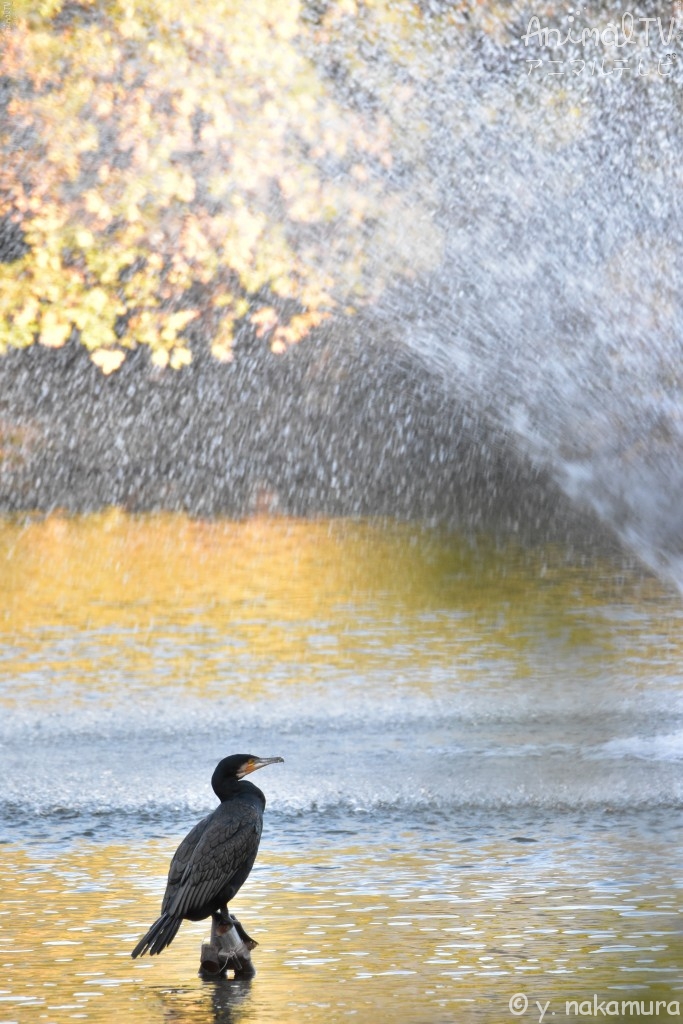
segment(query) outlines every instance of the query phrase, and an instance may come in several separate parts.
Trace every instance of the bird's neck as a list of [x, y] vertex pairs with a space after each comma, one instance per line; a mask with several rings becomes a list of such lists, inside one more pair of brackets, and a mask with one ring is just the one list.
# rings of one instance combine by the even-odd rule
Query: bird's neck
[[234, 778], [224, 780], [215, 790], [216, 794], [221, 802], [225, 802], [236, 798], [240, 799], [255, 800], [261, 802], [265, 807], [265, 797], [261, 790], [251, 782], [244, 780], [238, 780]]

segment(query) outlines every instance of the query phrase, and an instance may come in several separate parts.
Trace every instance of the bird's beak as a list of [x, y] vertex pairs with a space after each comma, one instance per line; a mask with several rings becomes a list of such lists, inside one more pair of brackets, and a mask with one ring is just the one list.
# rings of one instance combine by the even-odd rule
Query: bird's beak
[[239, 776], [241, 778], [248, 774], [252, 773], [258, 769], [273, 763], [284, 763], [284, 759], [281, 757], [272, 757], [270, 758], [254, 758], [245, 765], [241, 770]]

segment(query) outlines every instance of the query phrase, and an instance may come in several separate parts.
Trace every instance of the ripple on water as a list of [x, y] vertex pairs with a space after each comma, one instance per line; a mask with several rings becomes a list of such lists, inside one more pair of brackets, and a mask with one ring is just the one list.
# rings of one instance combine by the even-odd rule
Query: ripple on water
[[622, 820], [604, 837], [576, 825], [576, 838], [567, 838], [566, 823], [546, 819], [533, 844], [520, 845], [510, 828], [493, 826], [485, 836], [473, 821], [457, 839], [425, 839], [419, 831], [366, 843], [363, 836], [343, 836], [293, 852], [266, 839], [259, 862], [233, 907], [261, 943], [254, 954], [259, 974], [251, 987], [210, 986], [195, 979], [199, 945], [208, 926], [185, 923], [172, 947], [159, 959], [132, 962], [129, 951], [156, 914], [172, 843], [137, 843], [133, 851], [123, 846], [79, 843], [48, 856], [9, 844], [0, 848], [2, 1011], [17, 1015], [30, 1006], [60, 1019], [77, 1014], [86, 1019], [166, 1020], [169, 1013], [198, 1022], [211, 1020], [216, 1006], [230, 1006], [231, 1019], [329, 1022], [331, 1013], [387, 1014], [401, 1022], [459, 1017], [464, 1002], [500, 1020], [512, 994], [522, 990], [560, 1007], [569, 998], [592, 998], [592, 993], [655, 991], [682, 998], [679, 968], [683, 939], [679, 923], [683, 902], [683, 887], [671, 880], [670, 845], [676, 828], [662, 829], [659, 838]]
[[[350, 1016], [418, 1024], [476, 1018], [509, 1019], [508, 1001], [515, 992], [553, 1003], [560, 1018], [564, 1000], [598, 992], [674, 992], [683, 959], [680, 937], [681, 890], [677, 877], [683, 766], [674, 753], [683, 723], [679, 621], [667, 596], [632, 588], [606, 597], [604, 579], [590, 568], [539, 573], [538, 561], [484, 545], [476, 554], [460, 541], [422, 532], [410, 546], [402, 533], [358, 523], [330, 546], [330, 526], [259, 524], [257, 574], [240, 525], [182, 527], [184, 550], [173, 564], [173, 600], [167, 584], [178, 525], [122, 519], [107, 534], [87, 525], [94, 575], [75, 520], [59, 530], [63, 588], [40, 576], [42, 563], [16, 569], [3, 630], [14, 646], [0, 673], [0, 830], [0, 1015], [21, 1018], [206, 1022], [269, 1021], [320, 1024]], [[179, 839], [215, 802], [208, 782], [219, 756], [240, 749], [285, 757], [285, 764], [260, 776], [268, 801], [261, 855], [234, 908], [258, 936], [257, 977], [251, 986], [206, 985], [196, 979], [197, 952], [207, 926], [186, 924], [163, 958], [133, 962], [128, 954], [157, 913], [170, 857]], [[15, 543], [26, 558], [55, 539], [37, 526]], [[145, 573], [127, 548], [132, 534], [146, 551]], [[56, 604], [34, 603], [36, 573]], [[242, 600], [256, 579], [268, 608]], [[134, 633], [142, 595], [147, 622]], [[249, 641], [235, 654], [234, 634]]]

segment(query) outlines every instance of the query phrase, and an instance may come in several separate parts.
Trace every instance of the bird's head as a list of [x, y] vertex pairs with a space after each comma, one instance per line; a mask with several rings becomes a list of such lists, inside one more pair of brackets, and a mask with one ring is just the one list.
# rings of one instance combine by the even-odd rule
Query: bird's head
[[273, 763], [281, 763], [285, 760], [281, 757], [262, 758], [254, 755], [242, 754], [235, 754], [222, 759], [217, 766], [212, 777], [212, 788], [219, 798], [226, 782], [233, 780], [239, 780], [260, 768]]

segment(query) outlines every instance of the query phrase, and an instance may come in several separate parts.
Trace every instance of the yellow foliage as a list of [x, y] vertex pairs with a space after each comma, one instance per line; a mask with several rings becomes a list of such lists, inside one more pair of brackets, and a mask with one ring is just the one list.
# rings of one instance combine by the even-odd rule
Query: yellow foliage
[[278, 315], [276, 311], [273, 307], [263, 307], [250, 315], [250, 320], [256, 329], [256, 333], [257, 337], [262, 337], [270, 331], [274, 329], [278, 323]]
[[176, 370], [181, 368], [190, 364], [192, 360], [192, 353], [188, 348], [182, 347], [176, 347], [170, 352], [169, 364], [172, 369]]
[[101, 288], [94, 288], [89, 291], [84, 300], [84, 305], [89, 309], [97, 313], [102, 313], [109, 303], [109, 297], [106, 291]]
[[166, 325], [165, 330], [172, 332], [174, 335], [181, 331], [194, 319], [200, 314], [197, 310], [182, 310], [169, 315], [166, 321]]
[[62, 4], [62, 0], [43, 0], [38, 6], [38, 11], [41, 16], [45, 18], [50, 18], [56, 15], [61, 10]]
[[[426, 134], [402, 131], [402, 109], [418, 105], [412, 85], [360, 57], [345, 26], [362, 16], [364, 38], [390, 48], [396, 61], [426, 74], [420, 39], [420, 7], [386, 0], [368, 0], [361, 14], [355, 0], [326, 5], [317, 25], [303, 17], [299, 0], [251, 0], [196, 0], [180, 7], [167, 0], [114, 0], [104, 5], [71, 5], [60, 20], [61, 0], [45, 0], [20, 14], [0, 53], [0, 73], [27, 86], [9, 102], [10, 117], [0, 127], [0, 214], [20, 215], [30, 254], [3, 269], [0, 296], [0, 346], [39, 343], [57, 348], [74, 329], [104, 373], [118, 370], [128, 346], [147, 345], [155, 365], [181, 369], [192, 355], [177, 338], [201, 310], [188, 308], [188, 289], [204, 288], [206, 302], [224, 316], [209, 344], [217, 360], [232, 360], [235, 325], [259, 301], [250, 318], [258, 336], [283, 352], [320, 324], [341, 296], [343, 306], [364, 300], [369, 258], [378, 284], [432, 267], [441, 253], [438, 233], [420, 213], [429, 202], [420, 185], [397, 194], [383, 174], [400, 158], [404, 165], [419, 160]], [[334, 38], [349, 76], [365, 75], [382, 108], [366, 114], [341, 107], [305, 52]], [[417, 211], [427, 229], [415, 247], [397, 229], [405, 207]], [[264, 295], [296, 305], [281, 316]], [[277, 195], [281, 216], [274, 215], [273, 197]]]
[[213, 356], [220, 361], [225, 363], [233, 361], [234, 355], [232, 347], [234, 339], [233, 322], [229, 319], [225, 319], [221, 324], [213, 339], [211, 346], [211, 351]]
[[75, 240], [77, 245], [82, 249], [88, 249], [92, 247], [94, 243], [94, 237], [91, 231], [85, 228], [78, 228], [75, 233]]
[[274, 332], [271, 342], [271, 350], [276, 354], [282, 354], [292, 345], [297, 343], [307, 336], [311, 330], [320, 325], [324, 320], [328, 318], [329, 314], [321, 312], [312, 312], [305, 314], [293, 316], [286, 325], [278, 326]]
[[47, 347], [56, 348], [62, 347], [66, 342], [71, 332], [72, 325], [70, 320], [61, 318], [58, 312], [51, 308], [46, 310], [41, 319], [40, 334], [39, 340], [41, 344]]
[[86, 211], [96, 215], [98, 219], [106, 224], [111, 220], [112, 214], [110, 208], [100, 193], [95, 191], [90, 191], [84, 194], [84, 205]]
[[126, 357], [126, 353], [118, 349], [99, 348], [91, 353], [91, 359], [102, 371], [106, 376], [120, 368]]
[[37, 299], [30, 295], [25, 305], [14, 317], [13, 322], [15, 326], [21, 328], [36, 324], [38, 319], [39, 311], [39, 305]]
[[168, 351], [164, 349], [154, 349], [151, 359], [153, 364], [159, 368], [164, 368], [168, 366], [170, 357]]

